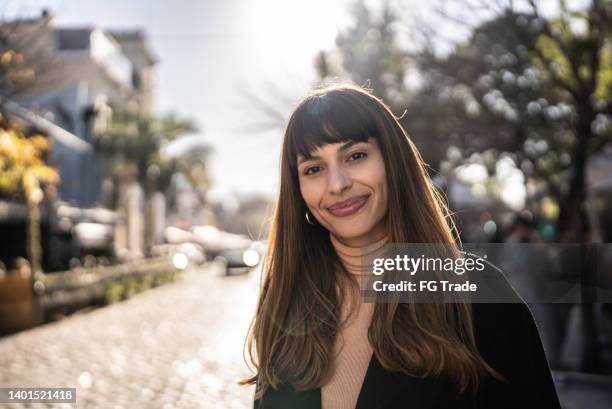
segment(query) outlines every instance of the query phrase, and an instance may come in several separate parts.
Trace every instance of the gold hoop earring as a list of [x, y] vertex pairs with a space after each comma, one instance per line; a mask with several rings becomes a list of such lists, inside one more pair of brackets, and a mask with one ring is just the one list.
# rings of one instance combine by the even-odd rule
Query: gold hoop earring
[[309, 211], [307, 209], [305, 213], [305, 218], [308, 224], [314, 225], [314, 224], [310, 219], [309, 215]]

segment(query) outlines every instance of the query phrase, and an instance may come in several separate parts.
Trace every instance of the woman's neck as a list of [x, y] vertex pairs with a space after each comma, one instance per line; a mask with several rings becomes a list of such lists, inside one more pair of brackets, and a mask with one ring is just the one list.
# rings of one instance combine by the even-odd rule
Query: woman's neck
[[363, 245], [355, 245], [353, 241], [344, 240], [330, 232], [330, 240], [335, 250], [343, 264], [351, 273], [358, 274], [363, 274], [371, 269], [366, 265], [369, 258], [372, 257], [373, 253], [380, 251], [381, 247], [385, 245], [389, 241], [389, 237], [388, 233], [377, 237], [372, 237], [368, 240], [362, 241]]

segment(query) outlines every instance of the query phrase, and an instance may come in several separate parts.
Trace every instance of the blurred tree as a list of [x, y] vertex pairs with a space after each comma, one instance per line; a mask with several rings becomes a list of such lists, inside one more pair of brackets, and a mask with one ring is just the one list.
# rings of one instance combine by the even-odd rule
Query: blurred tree
[[293, 95], [290, 89], [283, 89], [273, 82], [263, 84], [265, 90], [256, 92], [249, 89], [243, 89], [242, 94], [249, 108], [254, 110], [254, 115], [249, 115], [252, 118], [246, 126], [246, 130], [257, 132], [282, 129], [291, 107], [302, 97], [299, 94]]
[[449, 137], [449, 142], [461, 148], [466, 156], [474, 152], [489, 150], [497, 155], [510, 155], [529, 181], [541, 186], [554, 198], [560, 209], [557, 228], [563, 241], [583, 241], [589, 235], [590, 229], [586, 211], [586, 192], [585, 171], [588, 158], [601, 151], [604, 145], [612, 141], [612, 59], [610, 23], [612, 3], [593, 0], [584, 9], [570, 10], [564, 1], [559, 1], [559, 15], [551, 20], [543, 16], [536, 1], [527, 1], [529, 8], [517, 11], [513, 2], [508, 2], [502, 13], [479, 25], [465, 44], [460, 44], [449, 56], [439, 57], [427, 49], [419, 55], [419, 67], [425, 78], [424, 90], [414, 99], [427, 101], [427, 95], [435, 95], [440, 108], [445, 114], [442, 127], [437, 129], [439, 138]]
[[315, 56], [314, 67], [319, 81], [323, 81], [334, 78], [340, 76], [342, 70], [339, 66], [339, 62], [334, 59], [335, 54], [329, 51], [324, 50], [320, 50]]
[[42, 17], [33, 19], [16, 19], [9, 21], [3, 21], [0, 17], [0, 102], [20, 94], [26, 93], [31, 87], [40, 86], [52, 81], [51, 74], [58, 65], [57, 61], [52, 58], [53, 36], [47, 35], [52, 29], [51, 25], [52, 17], [50, 13], [43, 11]]
[[41, 260], [42, 252], [40, 240], [40, 223], [39, 204], [44, 196], [43, 188], [45, 184], [58, 184], [59, 176], [56, 170], [45, 163], [44, 154], [50, 147], [49, 139], [40, 135], [26, 136], [20, 128], [2, 119], [0, 126], [0, 194], [25, 202], [27, 209], [28, 230], [27, 235], [27, 251], [32, 270], [36, 274], [41, 273]]
[[[181, 168], [168, 158], [164, 158], [161, 149], [164, 145], [179, 138], [185, 134], [197, 131], [197, 127], [191, 120], [179, 118], [173, 114], [160, 117], [142, 115], [136, 110], [120, 107], [112, 107], [112, 118], [105, 133], [98, 136], [95, 144], [103, 151], [110, 155], [120, 155], [128, 162], [135, 163], [138, 168], [138, 180], [148, 194], [152, 193], [159, 189], [164, 191], [169, 185], [151, 186], [151, 173], [156, 174], [155, 170], [148, 171], [153, 164], [159, 168], [159, 176], [167, 171]], [[165, 177], [158, 180], [169, 182], [169, 178]]]
[[[423, 49], [412, 54], [414, 64], [418, 67], [421, 83], [411, 97], [406, 114], [406, 128], [417, 139], [425, 139], [429, 142], [420, 146], [423, 156], [430, 159], [436, 168], [444, 159], [456, 166], [476, 157], [487, 169], [489, 174], [493, 174], [500, 155], [521, 150], [516, 140], [517, 127], [527, 126], [528, 118], [518, 116], [526, 109], [517, 109], [500, 96], [502, 92], [514, 98], [514, 102], [524, 107], [530, 102], [539, 98], [545, 90], [536, 79], [527, 47], [532, 46], [540, 34], [539, 30], [530, 31], [528, 36], [521, 38], [513, 32], [514, 16], [505, 12], [473, 28], [469, 39], [464, 43], [456, 44], [454, 51], [443, 57], [436, 55], [434, 42], [428, 39]], [[529, 126], [535, 126], [537, 121], [531, 121]]]
[[365, 4], [365, 0], [357, 0], [351, 7], [350, 11], [353, 18], [353, 23], [337, 36], [336, 41], [337, 52], [341, 63], [341, 68], [334, 61], [334, 51], [329, 52], [321, 51], [317, 56], [315, 62], [315, 68], [320, 81], [324, 82], [337, 76], [349, 78], [359, 85], [365, 85], [373, 90], [374, 94], [382, 98], [394, 108], [398, 109], [406, 103], [406, 88], [404, 82], [407, 65], [407, 52], [399, 46], [396, 39], [398, 18], [396, 13], [386, 0], [382, 5], [379, 13], [375, 13]]

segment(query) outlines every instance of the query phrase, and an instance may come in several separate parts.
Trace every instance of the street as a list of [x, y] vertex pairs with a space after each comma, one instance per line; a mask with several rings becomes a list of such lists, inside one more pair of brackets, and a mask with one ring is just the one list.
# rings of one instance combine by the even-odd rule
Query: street
[[0, 386], [5, 387], [77, 387], [77, 404], [33, 405], [4, 404], [3, 408], [37, 407], [94, 408], [114, 409], [127, 408], [225, 408], [250, 408], [255, 387], [237, 385], [236, 380], [250, 374], [243, 358], [243, 346], [249, 323], [254, 311], [257, 295], [258, 271], [227, 277], [213, 266], [187, 272], [175, 282], [136, 295], [128, 300], [95, 310], [76, 314], [65, 319], [8, 337], [0, 340]]
[[[112, 409], [135, 408], [185, 409], [196, 408], [215, 409], [252, 408], [254, 386], [239, 386], [235, 381], [250, 374], [242, 354], [247, 330], [256, 304], [259, 271], [225, 277], [216, 265], [185, 272], [174, 282], [138, 294], [127, 300], [97, 309], [75, 314], [62, 320], [0, 339], [0, 387], [77, 387], [77, 404], [0, 404], [0, 408], [13, 409], [31, 407], [91, 409], [96, 408]], [[567, 408], [609, 408], [609, 393], [604, 393], [605, 384], [559, 375], [557, 389]]]

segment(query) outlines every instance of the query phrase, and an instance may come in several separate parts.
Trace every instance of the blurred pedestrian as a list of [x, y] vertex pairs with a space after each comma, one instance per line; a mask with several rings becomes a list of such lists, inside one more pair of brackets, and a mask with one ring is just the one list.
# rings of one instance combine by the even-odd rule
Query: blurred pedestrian
[[[509, 233], [504, 242], [500, 265], [504, 271], [509, 272], [509, 280], [528, 304], [532, 312], [541, 335], [545, 351], [551, 368], [558, 370], [568, 369], [563, 361], [563, 350], [566, 340], [566, 330], [573, 304], [553, 302], [558, 294], [558, 289], [551, 290], [551, 286], [558, 286], [560, 275], [551, 258], [559, 256], [559, 248], [539, 244], [535, 233], [533, 215], [529, 212], [523, 211], [515, 214], [509, 229]], [[560, 268], [567, 263], [561, 263]]]

